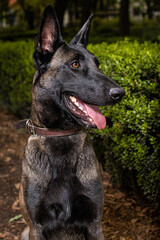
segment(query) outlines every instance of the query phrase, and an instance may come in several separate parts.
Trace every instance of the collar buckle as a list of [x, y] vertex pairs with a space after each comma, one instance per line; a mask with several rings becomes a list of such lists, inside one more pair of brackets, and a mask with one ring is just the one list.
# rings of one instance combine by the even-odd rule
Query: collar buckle
[[34, 125], [30, 123], [30, 119], [29, 118], [26, 122], [26, 128], [29, 134], [32, 135], [36, 135], [35, 125], [34, 127]]

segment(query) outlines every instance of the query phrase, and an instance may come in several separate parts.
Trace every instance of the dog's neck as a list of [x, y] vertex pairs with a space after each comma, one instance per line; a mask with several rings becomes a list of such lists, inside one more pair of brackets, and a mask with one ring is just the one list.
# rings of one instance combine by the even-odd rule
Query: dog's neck
[[46, 136], [60, 136], [58, 137], [63, 136], [68, 136], [73, 135], [79, 133], [82, 129], [82, 127], [80, 126], [74, 129], [66, 130], [58, 129], [44, 128], [36, 127], [34, 124], [33, 125], [29, 119], [26, 123], [26, 127], [29, 133], [29, 134], [33, 135]]
[[36, 106], [33, 106], [32, 104], [31, 117], [32, 118], [30, 118], [33, 125], [37, 127], [42, 128], [55, 129], [68, 130], [72, 131], [80, 127], [80, 125], [73, 119], [66, 119], [68, 118], [61, 116], [57, 116], [59, 115], [55, 113], [57, 112], [53, 109], [53, 113], [52, 117], [49, 117], [45, 115], [45, 111], [43, 114], [43, 117], [41, 112], [40, 116], [38, 110], [37, 112]]
[[48, 122], [45, 123], [47, 124], [44, 124], [37, 119], [31, 117], [30, 120], [31, 120], [30, 122], [35, 126], [38, 128], [53, 129], [61, 129], [63, 131], [73, 131], [77, 129], [82, 128], [82, 126], [80, 126], [77, 122], [76, 124], [68, 121], [66, 120], [67, 121], [60, 120], [56, 120], [56, 121], [52, 123]]
[[30, 119], [26, 119], [19, 121], [14, 124], [14, 128], [16, 129], [25, 128], [27, 129], [29, 134], [32, 135], [44, 136], [55, 137], [60, 137], [73, 135], [79, 133], [82, 129], [82, 127], [80, 126], [74, 129], [67, 130], [59, 129], [43, 128], [38, 127], [34, 125]]

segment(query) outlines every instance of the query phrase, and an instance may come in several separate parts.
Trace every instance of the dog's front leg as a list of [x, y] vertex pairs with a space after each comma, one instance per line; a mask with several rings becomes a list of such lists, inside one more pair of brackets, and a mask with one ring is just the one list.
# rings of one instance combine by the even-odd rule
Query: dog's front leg
[[104, 237], [101, 225], [101, 222], [95, 223], [96, 222], [92, 223], [88, 226], [88, 233], [87, 240], [104, 240]]
[[39, 224], [35, 224], [33, 230], [30, 231], [30, 236], [29, 240], [44, 240], [47, 239], [43, 236], [42, 231], [42, 226]]
[[26, 227], [20, 235], [20, 236], [19, 240], [29, 240], [30, 239], [29, 236], [29, 231], [30, 231], [29, 227]]
[[42, 235], [41, 227], [37, 225], [36, 225], [34, 229], [31, 229], [28, 227], [27, 226], [21, 234], [19, 240], [45, 240], [45, 239]]

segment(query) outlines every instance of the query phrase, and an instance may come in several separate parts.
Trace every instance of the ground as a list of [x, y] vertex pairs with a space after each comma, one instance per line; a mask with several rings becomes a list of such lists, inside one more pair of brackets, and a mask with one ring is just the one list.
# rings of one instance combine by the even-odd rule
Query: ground
[[[0, 108], [0, 240], [19, 240], [19, 234], [25, 226], [25, 224], [21, 216], [18, 198], [19, 185], [21, 176], [21, 164], [24, 148], [28, 135], [22, 132], [18, 132], [13, 129], [12, 124], [18, 120], [16, 117], [3, 111]], [[138, 204], [134, 195], [130, 196], [116, 188], [111, 183], [111, 178], [108, 173], [104, 173], [103, 176], [105, 198], [103, 219], [102, 223], [106, 240], [160, 240], [160, 217], [157, 210], [149, 205]]]

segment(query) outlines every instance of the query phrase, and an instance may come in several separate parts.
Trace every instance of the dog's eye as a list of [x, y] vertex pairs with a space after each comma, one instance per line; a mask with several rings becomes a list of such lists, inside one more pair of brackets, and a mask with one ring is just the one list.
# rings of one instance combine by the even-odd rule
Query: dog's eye
[[78, 68], [80, 65], [78, 61], [77, 61], [75, 62], [74, 62], [71, 64], [73, 68]]

